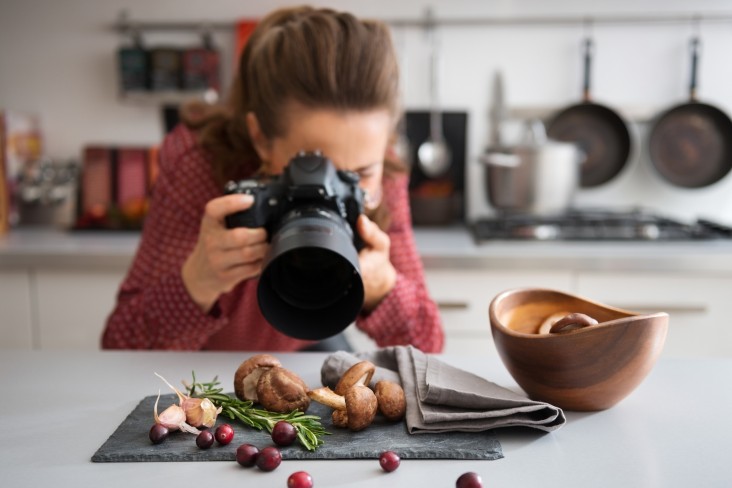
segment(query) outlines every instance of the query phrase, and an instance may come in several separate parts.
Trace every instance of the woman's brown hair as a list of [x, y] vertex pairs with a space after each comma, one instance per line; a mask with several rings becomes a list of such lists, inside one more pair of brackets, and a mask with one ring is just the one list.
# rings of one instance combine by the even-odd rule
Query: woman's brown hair
[[[241, 55], [238, 69], [227, 105], [199, 122], [201, 144], [211, 155], [213, 173], [219, 184], [231, 179], [251, 176], [259, 170], [261, 163], [248, 134], [245, 118], [248, 112], [254, 112], [264, 136], [270, 138], [283, 135], [287, 129], [285, 116], [286, 105], [293, 102], [312, 109], [357, 110], [387, 109], [397, 121], [399, 109], [398, 63], [388, 28], [383, 22], [359, 20], [349, 13], [303, 6], [276, 10], [261, 20], [249, 39]], [[387, 156], [385, 163], [385, 174], [403, 171], [405, 166]], [[382, 208], [377, 214], [380, 226], [385, 224]]]

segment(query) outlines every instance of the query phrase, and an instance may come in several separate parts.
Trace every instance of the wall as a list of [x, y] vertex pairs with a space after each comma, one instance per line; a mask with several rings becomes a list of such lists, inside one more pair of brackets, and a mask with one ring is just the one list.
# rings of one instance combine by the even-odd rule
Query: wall
[[[123, 40], [111, 27], [121, 9], [128, 9], [133, 18], [144, 20], [206, 20], [230, 22], [243, 17], [257, 17], [275, 7], [292, 3], [278, 0], [256, 1], [210, 0], [206, 2], [131, 0], [3, 0], [0, 4], [0, 107], [38, 111], [42, 114], [49, 156], [66, 158], [78, 155], [83, 144], [94, 142], [154, 144], [162, 137], [162, 124], [158, 108], [121, 101], [118, 97], [113, 53]], [[491, 85], [496, 69], [503, 73], [510, 106], [558, 108], [577, 100], [580, 94], [580, 40], [584, 34], [583, 26], [476, 26], [440, 28], [442, 69], [439, 96], [445, 108], [469, 111], [468, 155], [469, 215], [471, 219], [491, 213], [482, 196], [483, 171], [476, 161], [488, 141], [488, 115]], [[639, 24], [597, 24], [592, 28], [597, 54], [593, 74], [595, 99], [616, 108], [635, 120], [639, 113], [641, 119], [669, 105], [684, 100], [688, 74], [688, 40], [693, 30], [690, 23]], [[494, 1], [443, 0], [430, 2], [375, 0], [371, 1], [315, 1], [366, 16], [393, 19], [421, 17], [427, 5], [432, 5], [438, 18], [544, 16], [591, 16], [664, 13], [732, 14], [732, 6], [724, 0], [680, 1], [587, 1], [569, 0], [546, 2], [538, 0]], [[732, 223], [732, 175], [706, 189], [688, 190], [674, 188], [656, 176], [642, 151], [646, 122], [632, 122], [639, 144], [632, 161], [619, 177], [604, 186], [579, 193], [578, 204], [623, 207], [642, 204], [686, 219], [701, 215]], [[732, 114], [732, 65], [728, 51], [732, 43], [732, 22], [702, 22], [701, 97]], [[428, 52], [423, 31], [415, 27], [394, 28], [394, 37], [402, 58], [405, 107], [428, 108]], [[149, 42], [197, 42], [194, 33], [149, 37]], [[229, 31], [219, 31], [215, 37], [220, 46], [229, 48], [233, 38]], [[230, 77], [232, 66], [227, 66], [223, 76]]]

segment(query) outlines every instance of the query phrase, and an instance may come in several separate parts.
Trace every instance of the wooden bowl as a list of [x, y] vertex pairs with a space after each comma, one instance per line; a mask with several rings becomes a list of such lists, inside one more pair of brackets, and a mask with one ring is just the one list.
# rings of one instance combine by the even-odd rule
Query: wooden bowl
[[[665, 313], [641, 314], [615, 308], [560, 291], [545, 289], [527, 288], [503, 291], [493, 299], [489, 307], [489, 317], [495, 345], [504, 364], [515, 380], [531, 398], [548, 402], [566, 410], [593, 411], [607, 409], [623, 399], [635, 389], [651, 370], [662, 350], [667, 333], [669, 316]], [[569, 313], [581, 313], [596, 319], [598, 324], [575, 328], [571, 327], [554, 332], [538, 332], [548, 328], [546, 323]]]

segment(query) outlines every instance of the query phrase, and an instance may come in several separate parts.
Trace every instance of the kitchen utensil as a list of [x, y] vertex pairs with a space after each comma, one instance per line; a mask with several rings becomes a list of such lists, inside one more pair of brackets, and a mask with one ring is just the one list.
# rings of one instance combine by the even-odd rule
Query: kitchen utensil
[[150, 78], [150, 89], [154, 91], [161, 91], [178, 90], [181, 86], [181, 77], [182, 71], [181, 67], [182, 53], [181, 49], [174, 47], [167, 47], [159, 46], [149, 50]]
[[[623, 399], [637, 387], [651, 370], [662, 350], [667, 333], [669, 316], [665, 313], [641, 314], [612, 307], [578, 296], [550, 289], [525, 288], [504, 291], [495, 297], [489, 305], [489, 319], [494, 342], [502, 361], [518, 384], [534, 399], [545, 401], [568, 410], [592, 411], [607, 409]], [[597, 320], [598, 324], [575, 329], [540, 334], [539, 329], [546, 319], [557, 312], [583, 313]]]
[[201, 45], [184, 50], [182, 56], [183, 77], [182, 75], [183, 90], [203, 90], [210, 89], [220, 91], [220, 57], [219, 52], [213, 42], [212, 34], [209, 29], [204, 29], [202, 33]]
[[523, 142], [517, 146], [491, 148], [481, 159], [485, 166], [486, 184], [490, 204], [497, 210], [511, 212], [526, 212], [539, 215], [561, 213], [569, 209], [579, 183], [580, 167], [584, 156], [575, 144], [548, 140], [543, 124], [539, 120], [528, 121]]
[[629, 130], [625, 121], [617, 112], [606, 106], [591, 101], [591, 66], [593, 55], [593, 41], [588, 37], [584, 43], [583, 98], [581, 102], [563, 109], [552, 117], [548, 124], [548, 133], [550, 137], [557, 140], [577, 143], [586, 156], [581, 168], [580, 185], [586, 188], [599, 186], [609, 181], [619, 174], [629, 159], [632, 144]]
[[129, 33], [131, 40], [131, 45], [120, 47], [118, 51], [118, 66], [120, 81], [120, 87], [122, 92], [135, 91], [143, 91], [147, 90], [149, 86], [148, 59], [148, 54], [144, 47], [141, 34], [138, 29], [132, 29]]
[[732, 168], [732, 120], [718, 107], [697, 101], [697, 75], [699, 58], [700, 40], [695, 36], [691, 41], [691, 73], [689, 91], [689, 101], [670, 108], [658, 116], [652, 127], [649, 137], [649, 150], [651, 162], [660, 175], [669, 182], [679, 187], [696, 188], [708, 186], [722, 179]]
[[491, 126], [488, 151], [500, 151], [503, 147], [502, 128], [507, 116], [503, 78], [502, 73], [498, 70], [494, 76], [492, 95], [492, 103], [489, 115]]
[[438, 82], [439, 74], [438, 43], [431, 11], [428, 11], [428, 35], [430, 39], [430, 101], [431, 105], [430, 114], [430, 134], [427, 140], [420, 145], [417, 152], [418, 161], [425, 174], [431, 177], [439, 176], [445, 173], [451, 164], [451, 153], [444, 137], [442, 125], [442, 114], [439, 108], [439, 97]]

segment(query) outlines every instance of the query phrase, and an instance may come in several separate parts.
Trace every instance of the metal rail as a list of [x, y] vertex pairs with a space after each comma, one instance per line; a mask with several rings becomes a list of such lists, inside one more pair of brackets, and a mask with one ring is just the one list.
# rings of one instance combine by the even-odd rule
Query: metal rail
[[[691, 13], [659, 14], [599, 15], [595, 16], [531, 16], [456, 18], [415, 18], [411, 19], [387, 18], [380, 19], [394, 27], [412, 27], [425, 28], [429, 26], [466, 27], [501, 26], [549, 26], [624, 25], [706, 23], [732, 23], [732, 12], [689, 12]], [[236, 22], [216, 21], [144, 21], [132, 20], [124, 10], [112, 29], [122, 33], [133, 31], [176, 31], [233, 30], [236, 26]]]

